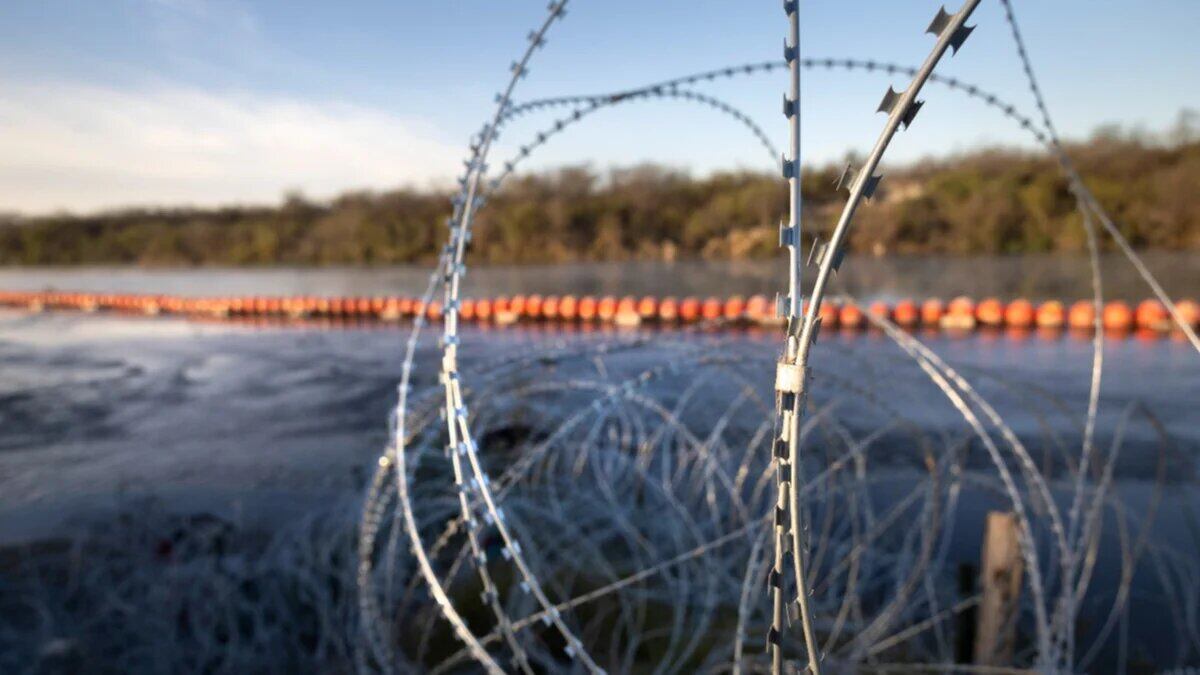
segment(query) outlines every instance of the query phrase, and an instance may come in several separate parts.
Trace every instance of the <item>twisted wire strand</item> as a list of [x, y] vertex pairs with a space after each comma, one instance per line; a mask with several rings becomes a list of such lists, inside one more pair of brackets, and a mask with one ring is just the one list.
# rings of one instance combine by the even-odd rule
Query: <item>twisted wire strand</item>
[[[485, 169], [483, 161], [502, 122], [511, 117], [521, 113], [555, 105], [584, 105], [583, 109], [596, 109], [604, 105], [609, 105], [642, 97], [681, 98], [710, 105], [746, 123], [769, 151], [771, 146], [765, 135], [743, 114], [729, 106], [697, 92], [682, 92], [672, 88], [678, 85], [673, 83], [687, 83], [744, 73], [770, 70], [781, 65], [768, 63], [740, 69], [730, 68], [682, 78], [646, 88], [646, 94], [628, 93], [608, 96], [608, 101], [603, 101], [596, 97], [565, 97], [549, 102], [534, 102], [517, 106], [506, 105], [511, 86], [504, 96], [500, 108], [500, 113], [490, 126], [485, 126], [479, 142], [473, 143], [472, 152], [472, 159], [468, 161], [468, 177], [463, 182], [464, 190], [457, 199], [454, 221], [451, 236], [451, 244], [444, 251], [435, 275], [436, 279], [431, 278], [431, 288], [440, 287], [447, 282], [445, 320], [447, 328], [443, 334], [443, 346], [449, 353], [457, 352], [457, 332], [456, 309], [458, 279], [465, 269], [461, 261], [463, 248], [470, 235], [469, 223], [475, 212], [483, 203], [486, 193], [494, 189], [499, 183], [499, 179], [511, 174], [512, 168], [507, 166], [502, 174], [485, 188], [481, 184], [481, 178]], [[942, 79], [931, 73], [925, 73], [928, 80], [939, 82], [982, 99], [989, 105], [1000, 108], [1005, 115], [1012, 117], [1041, 141], [1045, 141], [1046, 137], [1029, 118], [1018, 113], [1013, 106], [1005, 104], [994, 96], [984, 93], [970, 85], [965, 85], [951, 78]], [[446, 389], [447, 431], [453, 438], [457, 433], [464, 439], [471, 439], [470, 430], [467, 425], [465, 411], [460, 413], [462, 405], [454, 405], [452, 414], [451, 409], [452, 404], [461, 404], [463, 397], [462, 385], [445, 383]], [[620, 437], [624, 443], [646, 432], [636, 430], [642, 424], [637, 416], [631, 416], [629, 410], [621, 404], [612, 411], [616, 419], [625, 421], [621, 423]], [[467, 455], [471, 471], [471, 479], [477, 481], [475, 485], [468, 484], [466, 490], [475, 494], [488, 492], [486, 476], [473, 449], [468, 449]], [[840, 67], [851, 62], [847, 61], [837, 65], [830, 59], [827, 64], [814, 60], [805, 59], [800, 62], [805, 67]], [[553, 131], [538, 138], [534, 147], [541, 144], [554, 132], [560, 131], [569, 121], [559, 120]], [[671, 645], [678, 645], [677, 638], [680, 628], [677, 617], [675, 622], [667, 631], [673, 635]], [[511, 548], [515, 543], [511, 535], [501, 534], [507, 553], [512, 554]], [[850, 68], [861, 66], [869, 70], [879, 65], [871, 62], [853, 62], [853, 65], [845, 65]], [[733, 407], [727, 409], [721, 420], [721, 424], [729, 424], [733, 417]], [[671, 412], [674, 422], [658, 428], [678, 426], [679, 414], [677, 409]], [[593, 439], [604, 427], [598, 418], [592, 428]], [[545, 606], [548, 601], [541, 598], [536, 598], [538, 604], [542, 605], [540, 612], [553, 616]], [[514, 67], [515, 75], [523, 74], [525, 68], [523, 61]], [[485, 504], [485, 510], [494, 517], [496, 512], [492, 505]], [[894, 72], [905, 72], [903, 68], [885, 65], [878, 68], [882, 69], [895, 68]], [[407, 407], [401, 404], [397, 417], [402, 419]], [[708, 483], [704, 481], [694, 482], [695, 487], [690, 489], [700, 489]], [[720, 445], [720, 435], [714, 430], [712, 440]], [[838, 615], [844, 624], [848, 612], [839, 611]], [[607, 503], [612, 503], [614, 494], [609, 492], [605, 498]], [[740, 644], [743, 635], [740, 627], [735, 641]], [[740, 652], [739, 648], [733, 651], [736, 663]], [[572, 115], [576, 119], [584, 114], [578, 110]], [[918, 71], [909, 68], [911, 76], [916, 78]], [[710, 447], [713, 442], [703, 442], [699, 447]], [[426, 295], [426, 307], [432, 296], [432, 291]], [[528, 155], [522, 147], [523, 154], [517, 157], [517, 161]], [[410, 531], [417, 526], [409, 522], [406, 526]], [[411, 348], [405, 364], [411, 363]], [[829, 534], [822, 534], [822, 542], [828, 538]], [[843, 608], [849, 607], [848, 600], [842, 603]], [[676, 470], [683, 470], [686, 465], [679, 465]], [[463, 491], [461, 479], [459, 485], [460, 495]], [[1094, 414], [1089, 412], [1089, 419], [1094, 419]], [[1001, 426], [1001, 433], [1005, 434], [1005, 427]], [[870, 646], [866, 649], [871, 653], [878, 653], [871, 650]], [[764, 477], [769, 477], [770, 471], [764, 473]], [[793, 523], [802, 519], [793, 517]], [[827, 548], [822, 545], [819, 550], [823, 551]], [[582, 456], [579, 461], [587, 464]], [[695, 474], [697, 481], [702, 474]], [[693, 439], [689, 442], [697, 443], [698, 439]], [[619, 397], [623, 400], [629, 400], [628, 397]], [[448, 327], [454, 323], [453, 331]], [[939, 622], [935, 621], [932, 625], [937, 626]], [[401, 391], [402, 399], [406, 392]], [[827, 518], [824, 523], [832, 522]], [[402, 422], [397, 423], [403, 429]], [[861, 483], [855, 489], [861, 489]], [[469, 513], [471, 509], [466, 509], [465, 513]], [[692, 389], [693, 394], [699, 389]], [[1028, 465], [1023, 470], [1028, 472]], [[814, 650], [810, 650], [811, 657]], [[773, 158], [775, 153], [771, 150]], [[462, 515], [467, 518], [472, 516]], [[1056, 620], [1056, 624], [1062, 624]]]
[[[796, 380], [785, 389], [780, 388], [780, 426], [786, 430], [781, 441], [784, 453], [775, 453], [788, 461], [792, 482], [796, 481], [800, 449], [796, 442], [796, 431], [805, 406], [808, 354], [816, 335], [819, 310], [830, 271], [840, 260], [840, 249], [851, 219], [860, 201], [871, 193], [878, 179], [873, 173], [901, 122], [910, 125], [920, 105], [915, 97], [944, 53], [960, 35], [965, 39], [964, 24], [980, 0], [967, 0], [940, 30], [932, 51], [903, 94], [897, 95], [890, 88], [880, 109], [888, 114], [888, 122], [858, 176], [850, 186], [850, 197], [834, 230], [826, 254], [820, 260], [808, 310], [801, 321], [798, 283], [796, 263], [799, 259], [798, 198], [792, 198], [791, 238], [780, 242], [788, 247], [792, 262], [789, 274], [790, 301], [788, 305], [788, 327], [783, 359], [777, 378]], [[804, 547], [800, 526], [802, 506], [796, 493], [789, 494], [782, 470], [779, 485], [780, 512], [785, 503], [791, 523], [790, 535], [797, 600], [809, 653], [809, 670], [816, 675], [819, 670], [817, 655], [813, 653], [812, 631], [807, 606], [807, 583], [802, 563]], [[785, 60], [790, 61], [793, 75], [793, 106], [799, 106], [798, 19], [798, 3], [792, 3], [784, 7], [789, 10], [793, 39], [790, 50], [785, 42]], [[793, 193], [799, 193], [799, 110], [792, 109], [793, 157], [784, 164], [784, 176], [793, 180]], [[776, 542], [776, 571], [781, 570], [785, 546], [782, 538]], [[781, 671], [780, 650], [776, 650], [772, 671], [777, 674]], [[780, 625], [780, 601], [776, 599], [775, 624]], [[778, 587], [777, 598], [781, 596], [783, 590]], [[788, 531], [779, 527], [781, 536]], [[961, 41], [953, 45], [956, 52]]]

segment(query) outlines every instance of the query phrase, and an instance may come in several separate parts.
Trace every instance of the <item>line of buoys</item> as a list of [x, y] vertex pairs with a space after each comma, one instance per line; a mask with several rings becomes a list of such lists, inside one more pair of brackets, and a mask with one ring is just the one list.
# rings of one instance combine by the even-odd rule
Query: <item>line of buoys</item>
[[[1178, 333], [1173, 315], [1157, 300], [1148, 300], [1132, 305], [1119, 300], [1106, 303], [1098, 312], [1093, 303], [1084, 299], [1068, 306], [1057, 299], [1036, 303], [1020, 298], [1006, 302], [990, 297], [977, 302], [962, 295], [947, 302], [932, 297], [919, 302], [907, 298], [893, 304], [876, 301], [864, 309], [850, 302], [825, 301], [819, 310], [823, 329], [860, 330], [870, 325], [866, 314], [887, 318], [904, 327], [962, 332], [980, 329], [1038, 330], [1039, 334], [1055, 334], [1060, 331], [1085, 332], [1094, 330], [1098, 322], [1104, 331], [1115, 334], [1164, 335]], [[195, 297], [154, 294], [122, 294], [45, 291], [0, 291], [0, 305], [35, 311], [52, 310], [103, 311], [213, 317], [271, 317], [288, 320], [323, 318], [370, 321], [395, 321], [420, 315], [438, 320], [445, 310], [440, 302], [424, 303], [409, 297], [234, 296], [230, 297]], [[461, 320], [506, 325], [519, 322], [604, 322], [626, 327], [647, 324], [669, 325], [708, 322], [715, 324], [780, 324], [774, 304], [765, 295], [718, 297], [591, 296], [530, 294], [491, 298], [461, 299], [456, 307]], [[1184, 299], [1176, 304], [1177, 313], [1192, 327], [1200, 327], [1200, 303]]]

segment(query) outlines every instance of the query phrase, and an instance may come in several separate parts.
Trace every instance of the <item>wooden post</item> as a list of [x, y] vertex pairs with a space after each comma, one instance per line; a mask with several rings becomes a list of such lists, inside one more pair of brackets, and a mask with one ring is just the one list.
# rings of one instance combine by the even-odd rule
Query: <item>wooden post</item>
[[1021, 556], [1017, 522], [1013, 513], [993, 511], [987, 514], [981, 563], [982, 569], [980, 584], [982, 594], [976, 628], [974, 660], [977, 665], [1006, 666], [1012, 663], [1024, 562]]

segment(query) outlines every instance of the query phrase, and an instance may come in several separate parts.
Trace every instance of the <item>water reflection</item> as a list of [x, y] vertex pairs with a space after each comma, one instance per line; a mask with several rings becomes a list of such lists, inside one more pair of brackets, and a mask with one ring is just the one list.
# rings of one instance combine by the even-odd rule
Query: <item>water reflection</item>
[[[146, 292], [186, 295], [288, 294], [341, 295], [417, 294], [426, 287], [430, 267], [418, 265], [370, 268], [207, 268], [185, 269], [100, 268], [0, 268], [0, 288], [8, 290], [38, 290], [48, 288], [85, 291]], [[853, 255], [843, 267], [837, 283], [865, 301], [934, 296], [1011, 297], [1077, 299], [1091, 296], [1090, 266], [1085, 256], [1022, 255], [1018, 256], [955, 257], [932, 256], [875, 258]], [[770, 261], [721, 261], [589, 263], [568, 266], [472, 267], [465, 279], [465, 294], [476, 297], [514, 293], [621, 295], [775, 295], [786, 278], [783, 259]], [[1194, 254], [1174, 252], [1146, 252], [1143, 259], [1173, 297], [1200, 295], [1200, 266]], [[1106, 294], [1112, 299], [1139, 300], [1151, 294], [1122, 255], [1106, 253], [1102, 262]]]

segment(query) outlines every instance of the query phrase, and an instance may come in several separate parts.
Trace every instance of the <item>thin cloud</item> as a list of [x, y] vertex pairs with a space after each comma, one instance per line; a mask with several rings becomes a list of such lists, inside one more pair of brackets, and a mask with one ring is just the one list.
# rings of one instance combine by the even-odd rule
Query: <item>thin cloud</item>
[[444, 182], [451, 178], [463, 149], [441, 137], [431, 124], [366, 107], [333, 102], [304, 100], [253, 93], [213, 93], [193, 88], [170, 86], [129, 90], [75, 83], [49, 85], [4, 83], [5, 96], [0, 99], [0, 210], [34, 213], [61, 210], [84, 211], [138, 204], [208, 204], [276, 202], [285, 190], [299, 190], [319, 198], [346, 190]]

